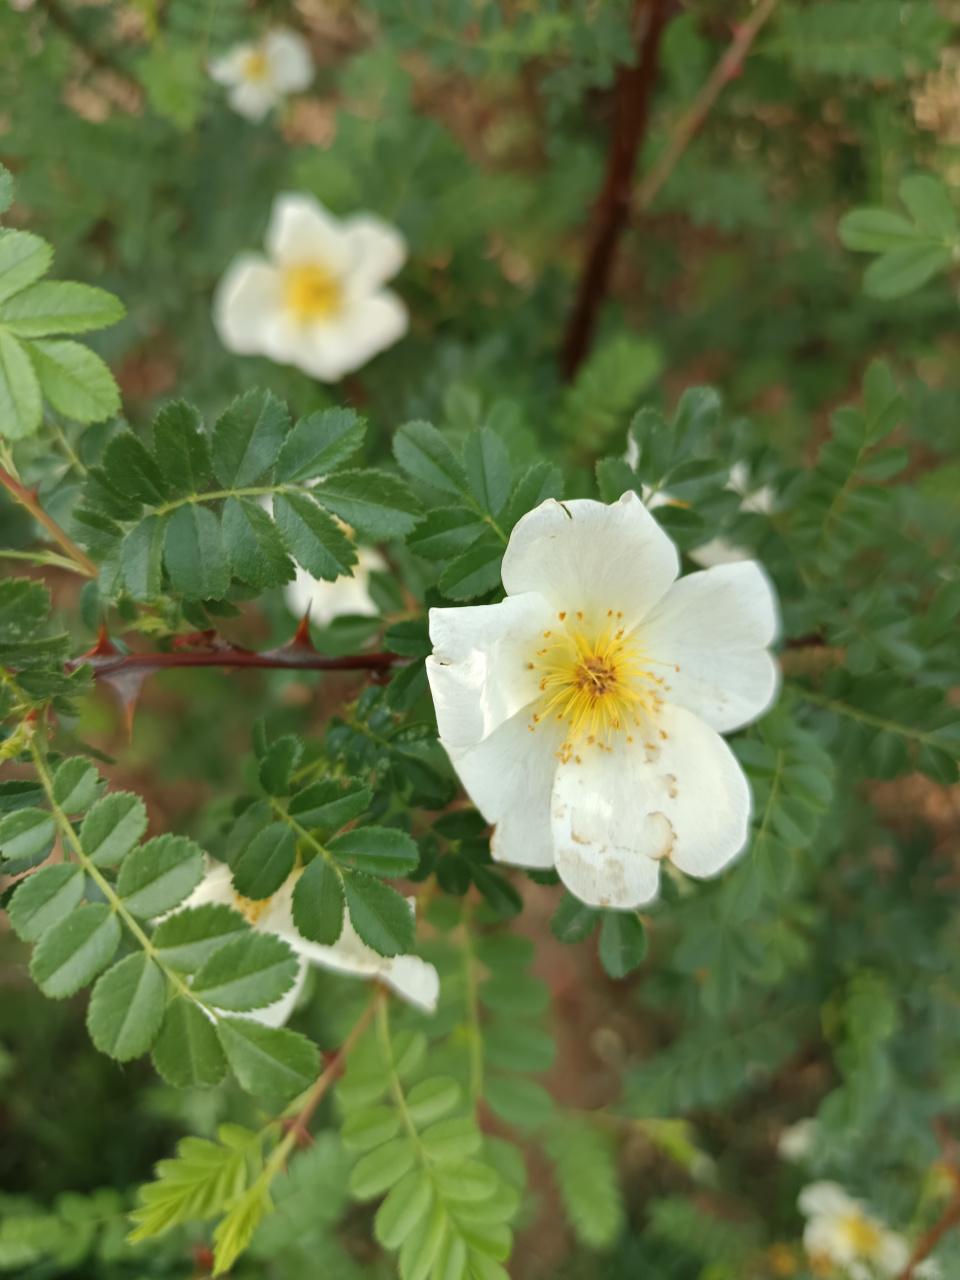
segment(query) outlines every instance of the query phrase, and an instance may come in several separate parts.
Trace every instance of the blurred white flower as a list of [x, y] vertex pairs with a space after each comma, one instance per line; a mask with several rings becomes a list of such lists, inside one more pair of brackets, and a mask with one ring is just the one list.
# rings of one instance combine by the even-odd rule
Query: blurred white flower
[[813, 1117], [804, 1119], [784, 1128], [779, 1135], [777, 1150], [782, 1159], [789, 1162], [801, 1162], [809, 1156], [814, 1143], [819, 1125], [817, 1119]]
[[274, 28], [256, 42], [236, 45], [221, 57], [210, 61], [209, 72], [214, 81], [229, 88], [228, 101], [234, 110], [251, 121], [259, 122], [289, 95], [306, 89], [314, 78], [314, 66], [307, 42], [301, 35], [285, 28]]
[[713, 876], [744, 848], [752, 798], [743, 771], [721, 736], [763, 715], [778, 693], [778, 668], [767, 648], [777, 632], [775, 596], [761, 567], [752, 562], [722, 566], [676, 581], [680, 562], [675, 546], [632, 491], [610, 506], [588, 500], [548, 501], [519, 520], [511, 535], [501, 569], [507, 599], [495, 605], [430, 610], [430, 632], [435, 651], [426, 663], [443, 743], [469, 795], [489, 822], [496, 824], [491, 849], [496, 860], [532, 867], [555, 867], [569, 890], [585, 903], [628, 910], [653, 899], [658, 892], [660, 859], [667, 858], [688, 875]]
[[264, 355], [279, 363], [293, 365], [320, 381], [335, 382], [402, 337], [408, 326], [407, 310], [397, 295], [381, 286], [398, 272], [406, 258], [406, 244], [397, 230], [374, 216], [362, 214], [340, 221], [310, 195], [282, 194], [275, 199], [266, 238], [266, 257], [248, 253], [235, 259], [215, 291], [213, 320], [221, 341], [232, 353]]
[[[361, 941], [350, 922], [349, 913], [345, 911], [341, 936], [334, 945], [327, 946], [309, 941], [294, 927], [291, 896], [303, 869], [294, 870], [275, 894], [264, 900], [252, 901], [237, 893], [233, 887], [231, 870], [227, 865], [210, 861], [204, 879], [185, 902], [183, 907], [194, 907], [209, 903], [224, 904], [241, 913], [254, 930], [276, 935], [288, 943], [301, 960], [295, 987], [270, 1009], [247, 1015], [274, 1026], [282, 1025], [293, 1010], [309, 964], [350, 975], [373, 978], [386, 984], [408, 1003], [429, 1012], [435, 1011], [439, 988], [439, 980], [436, 968], [414, 955], [382, 957]], [[413, 913], [415, 899], [409, 901]]]
[[804, 1247], [814, 1266], [835, 1267], [852, 1280], [877, 1280], [881, 1277], [894, 1277], [905, 1267], [910, 1255], [910, 1249], [904, 1237], [887, 1229], [882, 1222], [868, 1213], [863, 1203], [850, 1197], [844, 1189], [836, 1183], [824, 1181], [808, 1185], [800, 1194], [797, 1206], [808, 1220], [803, 1235]]
[[309, 611], [310, 619], [319, 626], [327, 626], [337, 617], [351, 615], [372, 617], [378, 615], [379, 609], [370, 596], [369, 585], [371, 572], [385, 571], [387, 565], [381, 554], [373, 548], [357, 546], [357, 563], [351, 575], [344, 575], [333, 581], [318, 580], [298, 565], [295, 579], [284, 587], [284, 597], [288, 607], [295, 616], [301, 618]]
[[938, 1261], [933, 1258], [928, 1258], [916, 1264], [913, 1269], [913, 1276], [914, 1280], [940, 1280], [942, 1273], [942, 1269]]

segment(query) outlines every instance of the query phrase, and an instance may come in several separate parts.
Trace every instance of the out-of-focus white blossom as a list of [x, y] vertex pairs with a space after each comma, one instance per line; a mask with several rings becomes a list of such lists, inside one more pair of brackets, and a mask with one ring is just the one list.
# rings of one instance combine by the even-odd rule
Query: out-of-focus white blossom
[[823, 1269], [833, 1268], [853, 1280], [879, 1280], [897, 1275], [906, 1265], [910, 1255], [910, 1248], [904, 1237], [888, 1229], [880, 1220], [869, 1214], [863, 1202], [850, 1197], [840, 1185], [825, 1181], [807, 1185], [799, 1195], [798, 1207], [807, 1220], [803, 1238], [804, 1246], [813, 1266]]
[[259, 122], [288, 96], [306, 89], [314, 78], [314, 66], [306, 40], [296, 32], [283, 28], [276, 28], [266, 33], [258, 42], [238, 44], [209, 64], [210, 75], [216, 82], [229, 88], [228, 101], [236, 112], [254, 122]]
[[327, 626], [337, 617], [352, 615], [373, 617], [380, 611], [371, 597], [369, 587], [371, 573], [385, 570], [387, 566], [383, 556], [373, 548], [358, 546], [357, 551], [357, 563], [350, 575], [344, 575], [332, 581], [318, 580], [298, 565], [296, 578], [284, 588], [284, 598], [291, 612], [300, 619], [309, 611], [310, 619], [319, 626]]
[[781, 1158], [792, 1163], [802, 1162], [810, 1155], [818, 1129], [818, 1121], [813, 1117], [804, 1119], [784, 1128], [779, 1135], [777, 1150]]

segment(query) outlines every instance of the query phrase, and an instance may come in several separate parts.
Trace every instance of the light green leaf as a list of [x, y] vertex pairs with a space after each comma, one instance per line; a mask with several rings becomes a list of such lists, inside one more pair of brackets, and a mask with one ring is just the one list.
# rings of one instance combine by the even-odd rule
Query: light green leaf
[[511, 470], [508, 452], [500, 436], [488, 427], [480, 427], [468, 437], [464, 450], [464, 461], [467, 477], [472, 494], [482, 508], [495, 516], [501, 511], [509, 496], [511, 485]]
[[350, 1192], [358, 1199], [365, 1200], [381, 1195], [396, 1184], [410, 1169], [416, 1157], [416, 1148], [409, 1137], [399, 1137], [389, 1141], [362, 1158], [354, 1168], [349, 1181]]
[[603, 915], [598, 950], [601, 962], [608, 975], [614, 978], [622, 978], [642, 963], [647, 953], [647, 939], [643, 924], [635, 912], [607, 911]]
[[31, 974], [44, 993], [51, 998], [60, 999], [71, 995], [89, 982], [111, 959], [120, 941], [120, 928], [116, 917], [106, 903], [82, 905], [57, 926], [44, 934], [35, 948], [30, 967]]
[[881, 208], [860, 208], [852, 211], [842, 218], [839, 225], [840, 238], [845, 247], [854, 251], [883, 253], [913, 246], [923, 238], [913, 224], [901, 216]]
[[19, 292], [0, 306], [0, 324], [21, 337], [32, 338], [62, 333], [77, 333], [113, 325], [125, 316], [125, 308], [119, 299], [104, 290], [76, 282], [44, 281]]
[[39, 383], [27, 353], [22, 344], [8, 332], [0, 328], [0, 435], [11, 440], [22, 439], [34, 434], [39, 427], [42, 419], [42, 402]]
[[66, 862], [43, 868], [25, 878], [16, 889], [7, 908], [11, 926], [23, 941], [36, 941], [50, 928], [58, 924], [78, 906], [84, 896], [85, 878], [80, 867], [74, 863]]
[[864, 276], [864, 290], [871, 296], [882, 299], [891, 299], [902, 296], [918, 288], [947, 266], [951, 260], [951, 250], [938, 244], [924, 242], [914, 246], [886, 253], [871, 264]]
[[365, 1152], [377, 1148], [396, 1136], [400, 1129], [401, 1119], [399, 1112], [395, 1108], [386, 1106], [377, 1106], [364, 1109], [348, 1117], [343, 1124], [341, 1136], [347, 1150]]
[[422, 1170], [411, 1170], [393, 1187], [376, 1214], [374, 1222], [374, 1236], [386, 1248], [397, 1249], [425, 1216], [429, 1213], [433, 1203], [432, 1183], [428, 1175]]
[[28, 232], [4, 229], [0, 233], [0, 303], [37, 281], [46, 271], [52, 262], [53, 250], [47, 242]]
[[221, 599], [229, 587], [230, 571], [223, 545], [220, 523], [213, 511], [197, 504], [187, 504], [175, 510], [169, 518], [164, 539], [164, 558], [173, 589], [182, 593], [188, 600]]
[[153, 1046], [152, 1061], [163, 1079], [178, 1088], [203, 1087], [218, 1084], [226, 1071], [226, 1061], [214, 1026], [200, 1008], [183, 997], [177, 996], [167, 1007], [160, 1032]]
[[243, 1088], [252, 1093], [277, 1095], [282, 1098], [295, 1096], [313, 1083], [318, 1073], [319, 1062], [317, 1049], [306, 1037], [284, 1028], [269, 1028], [251, 1020], [235, 1018], [221, 1018], [217, 1025], [217, 1032], [229, 1064]]
[[298, 961], [288, 944], [273, 934], [248, 933], [219, 946], [205, 961], [193, 979], [191, 991], [205, 1003], [215, 1008], [235, 1012], [267, 1008], [291, 988], [297, 976]]
[[960, 227], [955, 206], [949, 192], [941, 180], [930, 175], [913, 175], [903, 179], [899, 188], [899, 194], [921, 232], [925, 235], [947, 241], [955, 241], [960, 235]]
[[361, 940], [381, 955], [392, 956], [408, 952], [413, 945], [415, 937], [415, 925], [413, 913], [405, 899], [396, 891], [373, 877], [359, 872], [343, 871], [343, 878], [347, 907], [351, 923]]
[[58, 768], [53, 780], [53, 797], [56, 804], [67, 814], [77, 814], [91, 806], [96, 798], [100, 779], [95, 767], [84, 756], [73, 756], [62, 762]]
[[13, 202], [15, 195], [15, 185], [12, 174], [2, 166], [0, 166], [0, 213], [6, 212]]
[[536, 1128], [552, 1114], [554, 1107], [553, 1100], [545, 1088], [535, 1081], [521, 1077], [489, 1075], [484, 1082], [484, 1097], [494, 1113], [509, 1124], [514, 1124], [524, 1128]]
[[154, 930], [152, 941], [161, 962], [166, 966], [179, 972], [191, 973], [196, 971], [213, 953], [227, 942], [247, 933], [248, 927], [241, 914], [222, 903], [208, 903], [195, 907], [183, 909], [161, 921]]
[[121, 406], [119, 389], [108, 367], [93, 351], [79, 343], [63, 339], [40, 339], [24, 344], [38, 379], [43, 397], [59, 412], [80, 422], [89, 423], [102, 421], [118, 413]]
[[164, 1014], [165, 979], [159, 967], [143, 951], [128, 955], [100, 977], [93, 989], [87, 1015], [87, 1025], [92, 1041], [99, 1050], [120, 1061], [127, 1061], [146, 1052], [158, 1033]]
[[482, 1145], [482, 1135], [474, 1120], [464, 1117], [444, 1120], [432, 1125], [421, 1134], [422, 1147], [425, 1155], [434, 1164], [450, 1164], [462, 1161], [478, 1152]]
[[0, 857], [12, 860], [26, 859], [37, 855], [53, 842], [56, 830], [55, 821], [49, 813], [35, 809], [22, 809], [6, 815], [0, 821]]
[[133, 793], [117, 792], [106, 796], [95, 804], [84, 819], [80, 834], [83, 853], [97, 866], [111, 866], [119, 862], [134, 846], [146, 830], [147, 816], [143, 801]]
[[191, 893], [203, 877], [204, 866], [202, 850], [191, 839], [167, 834], [154, 838], [137, 847], [123, 862], [117, 881], [117, 890], [127, 910], [136, 916], [147, 917], [158, 916], [173, 909]]
[[461, 1090], [455, 1079], [448, 1076], [437, 1076], [422, 1082], [412, 1088], [407, 1096], [407, 1105], [410, 1118], [418, 1128], [432, 1124], [447, 1114], [457, 1106], [461, 1097]]

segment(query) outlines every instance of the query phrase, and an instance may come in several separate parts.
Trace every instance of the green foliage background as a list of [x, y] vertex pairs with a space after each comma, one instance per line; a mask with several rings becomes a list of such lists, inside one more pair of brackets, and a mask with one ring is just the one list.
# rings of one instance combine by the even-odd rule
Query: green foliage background
[[[806, 1180], [834, 1178], [913, 1239], [945, 1209], [960, 1083], [956, 909], [960, 479], [957, 279], [960, 98], [956, 7], [896, 0], [782, 0], [650, 209], [626, 231], [592, 355], [568, 385], [558, 362], [607, 154], [617, 70], [631, 51], [630, 4], [465, 2], [75, 4], [38, 0], [0, 19], [0, 418], [6, 460], [97, 568], [85, 585], [20, 506], [0, 496], [6, 580], [0, 584], [0, 655], [7, 722], [0, 795], [5, 917], [0, 940], [0, 1270], [17, 1276], [188, 1277], [210, 1273], [212, 1242], [237, 1276], [354, 1278], [643, 1277], [659, 1280], [807, 1277], [795, 1196]], [[498, 599], [503, 542], [520, 516], [548, 496], [617, 498], [627, 488], [670, 493], [656, 514], [685, 553], [720, 534], [763, 561], [782, 598], [784, 692], [775, 710], [732, 742], [755, 793], [749, 853], [714, 881], [673, 883], [641, 918], [585, 909], [544, 877], [492, 867], [483, 819], [462, 805], [437, 737], [423, 670], [427, 606]], [[401, 228], [411, 256], [396, 285], [413, 314], [410, 335], [337, 387], [221, 348], [210, 321], [211, 292], [236, 253], [260, 246], [274, 195], [310, 191], [338, 215], [369, 209]], [[290, 985], [290, 951], [242, 927], [160, 925], [146, 950], [135, 931], [182, 901], [202, 873], [201, 848], [230, 862], [248, 897], [268, 896], [301, 849], [313, 857], [301, 928], [329, 941], [346, 903], [366, 942], [388, 956], [414, 945], [400, 890], [419, 894], [419, 952], [442, 973], [438, 1015], [382, 1006], [313, 1120], [314, 1146], [296, 1149], [283, 1118], [362, 1014], [368, 990], [314, 969], [289, 1030], [261, 1037], [234, 1017]], [[356, 551], [332, 515], [384, 550], [391, 570], [373, 578], [378, 619], [345, 618], [312, 634], [323, 654], [352, 653], [369, 640], [412, 659], [389, 683], [289, 672], [168, 671], [145, 685], [129, 739], [115, 704], [62, 664], [91, 648], [103, 618], [114, 636], [164, 649], [198, 629], [269, 650], [295, 630], [280, 589], [297, 562], [327, 578], [350, 568]], [[319, 68], [313, 88], [260, 126], [234, 115], [204, 69], [209, 57], [280, 22], [305, 32]], [[750, 7], [696, 0], [670, 11], [640, 169], [653, 163]], [[782, 1126], [816, 1114], [821, 1130], [804, 1169], [776, 1156]], [[774, 496], [772, 513], [744, 510], [725, 482], [734, 463]], [[38, 747], [29, 713], [53, 707], [57, 734]], [[947, 1234], [936, 1252], [946, 1278], [960, 1273], [960, 1246]], [[58, 832], [76, 861], [38, 870]], [[247, 487], [273, 492], [275, 522], [241, 493]], [[195, 1000], [227, 1010], [214, 1031]]]

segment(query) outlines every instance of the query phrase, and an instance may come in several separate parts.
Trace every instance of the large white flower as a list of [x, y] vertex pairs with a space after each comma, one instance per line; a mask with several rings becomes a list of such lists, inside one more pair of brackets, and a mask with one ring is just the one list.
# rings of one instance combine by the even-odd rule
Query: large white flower
[[371, 573], [385, 570], [387, 566], [383, 556], [373, 548], [358, 546], [357, 551], [357, 562], [350, 575], [343, 575], [332, 581], [318, 580], [298, 565], [295, 579], [284, 588], [284, 596], [289, 609], [298, 617], [302, 617], [309, 611], [311, 620], [319, 626], [327, 626], [337, 617], [352, 615], [356, 616], [373, 617], [379, 615], [379, 609], [371, 597], [369, 586]]
[[381, 286], [395, 275], [406, 259], [406, 245], [399, 231], [372, 215], [361, 214], [342, 221], [332, 216], [313, 196], [283, 193], [275, 198], [266, 237], [266, 257], [250, 254], [238, 256], [221, 281], [214, 296], [214, 323], [223, 345], [237, 354], [262, 354], [279, 363], [293, 365], [320, 381], [335, 382], [402, 337], [408, 326], [407, 310], [397, 295]]
[[838, 1184], [824, 1181], [808, 1185], [800, 1194], [797, 1206], [808, 1220], [803, 1235], [804, 1246], [813, 1264], [838, 1268], [853, 1280], [876, 1280], [897, 1275], [906, 1265], [910, 1255], [909, 1245], [903, 1237], [887, 1229], [883, 1223], [868, 1213], [863, 1203], [854, 1199]]
[[778, 629], [774, 596], [763, 570], [753, 562], [722, 566], [678, 580], [678, 550], [632, 491], [610, 506], [589, 500], [548, 501], [522, 518], [513, 530], [501, 569], [507, 599], [496, 605], [430, 610], [430, 632], [435, 654], [426, 661], [442, 741], [469, 795], [495, 829], [491, 849], [497, 861], [557, 870], [570, 891], [586, 903], [627, 910], [654, 899], [658, 890], [660, 860], [668, 858], [682, 871], [698, 877], [714, 875], [744, 847], [752, 802], [746, 777], [721, 735], [760, 717], [776, 697], [779, 670], [767, 649]]
[[251, 121], [259, 122], [289, 95], [306, 89], [314, 77], [314, 66], [307, 42], [301, 35], [285, 28], [274, 28], [256, 43], [240, 43], [209, 64], [210, 75], [216, 82], [229, 88], [228, 101], [234, 110]]
[[[309, 941], [294, 926], [292, 911], [293, 890], [303, 870], [294, 870], [275, 894], [266, 899], [254, 901], [243, 897], [233, 888], [231, 869], [225, 864], [211, 862], [203, 880], [183, 905], [191, 908], [208, 903], [224, 904], [242, 913], [254, 930], [274, 934], [288, 943], [300, 959], [300, 966], [295, 986], [268, 1010], [251, 1015], [274, 1026], [282, 1024], [293, 1010], [309, 963], [344, 974], [373, 978], [386, 984], [408, 1003], [429, 1012], [435, 1011], [439, 990], [439, 978], [435, 968], [418, 957], [407, 955], [390, 958], [381, 956], [361, 941], [345, 911], [342, 934], [335, 944], [327, 946]], [[410, 906], [414, 911], [414, 901], [411, 897]]]

